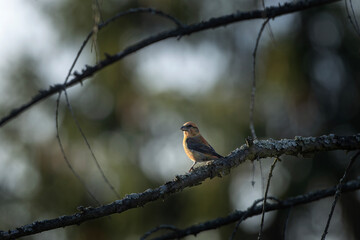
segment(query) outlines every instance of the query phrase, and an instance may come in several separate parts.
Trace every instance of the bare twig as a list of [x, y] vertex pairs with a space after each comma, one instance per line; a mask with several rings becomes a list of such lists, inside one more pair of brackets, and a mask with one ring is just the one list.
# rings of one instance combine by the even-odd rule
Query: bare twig
[[178, 228], [174, 227], [176, 226], [170, 225], [159, 225], [159, 226], [153, 229], [152, 229], [144, 234], [140, 239], [140, 240], [144, 240], [150, 236], [152, 234], [160, 230], [167, 229], [165, 230], [178, 231]]
[[[345, 0], [345, 6], [346, 12], [348, 16], [348, 18], [351, 24], [355, 31], [358, 35], [360, 38], [360, 27], [358, 23], [356, 15], [353, 7], [352, 0]], [[351, 14], [349, 10], [349, 6], [350, 6], [351, 12]]]
[[326, 236], [328, 232], [328, 228], [329, 228], [332, 217], [337, 201], [341, 194], [342, 190], [342, 186], [345, 179], [349, 170], [353, 164], [356, 158], [360, 155], [360, 151], [359, 151], [352, 157], [351, 157], [350, 161], [344, 173], [337, 186], [336, 187], [336, 191], [333, 203], [329, 214], [325, 228], [321, 238], [323, 240], [325, 240]]
[[253, 53], [253, 78], [250, 105], [250, 128], [253, 139], [257, 139], [256, 133], [255, 132], [253, 116], [254, 114], [255, 101], [256, 83], [256, 74], [255, 76], [256, 68], [256, 57], [258, 45], [263, 31], [268, 22], [269, 22], [270, 18], [267, 18], [263, 23], [257, 37], [255, 47]]
[[[55, 116], [56, 120], [56, 131], [58, 143], [62, 153], [64, 159], [67, 165], [71, 171], [78, 180], [84, 187], [93, 200], [99, 205], [101, 205], [99, 201], [95, 197], [87, 187], [85, 183], [72, 166], [65, 153], [59, 133], [58, 117], [59, 105], [61, 97], [62, 91], [60, 89], [56, 103], [56, 112]], [[120, 197], [113, 187], [109, 182], [103, 172], [86, 138], [78, 123], [77, 119], [76, 119], [71, 107], [66, 90], [65, 86], [62, 90], [65, 92], [66, 100], [68, 108], [72, 115], [75, 122], [89, 149], [90, 150], [95, 162], [105, 181], [119, 199]], [[75, 58], [70, 68], [66, 77], [63, 85], [66, 86], [67, 82], [80, 56], [86, 45], [93, 34], [93, 31], [88, 34], [77, 53]]]
[[101, 11], [101, 3], [97, 0], [95, 0], [96, 7], [98, 10], [97, 11], [99, 15], [99, 22], [102, 21], [100, 22], [104, 22], [103, 17]]
[[[56, 135], [59, 146], [64, 159], [68, 167], [74, 175], [86, 190], [87, 192], [94, 201], [99, 205], [101, 205], [99, 202], [91, 192], [88, 188], [85, 183], [72, 166], [69, 160], [68, 159], [62, 144], [61, 137], [60, 139], [59, 126], [58, 120], [59, 112], [59, 108], [62, 91], [61, 90], [58, 92], [58, 96], [56, 102], [55, 115], [56, 131]], [[65, 86], [67, 82], [75, 65], [83, 50], [91, 36], [91, 34], [89, 34], [81, 46], [69, 70], [64, 82]], [[66, 93], [66, 87], [62, 90]]]
[[255, 161], [253, 161], [252, 164], [252, 179], [251, 184], [253, 188], [255, 185]]
[[[286, 14], [292, 13], [327, 4], [340, 1], [342, 0], [312, 0], [308, 1], [303, 1], [288, 3], [279, 6], [269, 7], [263, 10], [258, 10], [246, 12], [236, 12], [236, 13], [216, 18], [211, 18], [210, 20], [185, 26], [179, 23], [181, 27], [154, 35], [140, 41], [126, 48], [121, 52], [114, 55], [108, 55], [106, 59], [93, 66], [87, 66], [81, 73], [74, 73], [74, 78], [65, 84], [58, 84], [50, 87], [46, 90], [40, 90], [39, 93], [32, 97], [32, 99], [18, 108], [14, 108], [9, 114], [0, 119], [0, 127], [4, 126], [5, 124], [25, 111], [35, 104], [57, 93], [61, 92], [64, 88], [68, 88], [80, 83], [104, 68], [112, 64], [137, 51], [157, 42], [170, 38], [188, 35], [198, 32], [223, 26], [237, 22], [253, 19], [269, 19]], [[115, 16], [99, 26], [99, 30], [115, 20], [120, 16], [126, 15], [122, 13]], [[125, 13], [137, 13], [141, 11], [132, 11], [130, 10]]]
[[[245, 220], [245, 219], [249, 217], [249, 212], [250, 214], [253, 210], [258, 204], [259, 203], [263, 201], [263, 198], [260, 199], [257, 200], [256, 199], [250, 208], [249, 207], [245, 214], [242, 215], [242, 216], [238, 221], [235, 227], [229, 240], [233, 240], [235, 237], [239, 226], [241, 222]], [[267, 198], [270, 199], [274, 200], [278, 202], [282, 202], [281, 201], [275, 198], [271, 197]]]
[[[128, 210], [142, 206], [150, 202], [165, 198], [186, 188], [196, 186], [200, 183], [208, 178], [214, 178], [214, 176], [221, 176], [225, 173], [229, 173], [231, 169], [241, 164], [247, 160], [252, 161], [257, 158], [279, 157], [282, 155], [294, 155], [314, 153], [335, 150], [360, 150], [360, 133], [352, 136], [342, 136], [330, 135], [318, 137], [296, 137], [292, 139], [275, 140], [271, 139], [265, 140], [255, 140], [251, 147], [244, 145], [234, 151], [226, 157], [212, 162], [210, 165], [201, 166], [188, 174], [176, 176], [174, 180], [166, 183], [154, 189], [149, 189], [141, 193], [128, 194], [125, 198], [103, 206], [94, 208], [87, 208], [82, 212], [47, 220], [39, 221], [4, 232], [0, 232], [0, 239], [10, 239], [30, 235], [49, 230], [73, 225], [77, 225], [89, 220], [111, 215], [115, 213], [121, 213]], [[351, 185], [342, 187], [342, 191], [349, 191], [349, 189], [354, 189], [354, 183], [360, 189], [360, 180], [351, 183]], [[276, 206], [280, 209], [295, 204], [284, 203]], [[302, 195], [297, 201], [306, 202], [307, 195]], [[324, 194], [328, 196], [334, 194], [329, 193], [319, 192], [315, 197]], [[266, 209], [269, 211], [274, 209], [273, 205], [268, 204]], [[262, 208], [257, 209], [260, 214]], [[238, 216], [235, 221], [241, 219]]]
[[[275, 42], [275, 38], [271, 27], [270, 22], [267, 26], [267, 27], [269, 34], [270, 37], [273, 42]], [[262, 3], [262, 7], [265, 9], [266, 8], [265, 1], [263, 0], [260, 2]]]
[[58, 143], [64, 159], [68, 167], [77, 179], [83, 186], [86, 190], [90, 197], [100, 206], [101, 204], [91, 192], [88, 188], [85, 183], [72, 166], [69, 160], [68, 159], [63, 146], [62, 143], [59, 133], [58, 114], [59, 99], [58, 97], [56, 104], [57, 104], [56, 109], [55, 119], [56, 125], [56, 135]]
[[292, 212], [292, 207], [290, 207], [287, 212], [285, 223], [283, 229], [283, 238], [281, 239], [286, 240], [286, 234], [289, 221], [291, 212]]
[[[262, 214], [262, 210], [263, 206], [256, 206], [257, 202], [263, 201], [263, 199], [259, 199], [250, 207], [244, 211], [236, 211], [230, 214], [225, 217], [218, 218], [204, 222], [181, 229], [175, 232], [169, 233], [159, 237], [152, 239], [157, 240], [178, 239], [186, 236], [195, 235], [201, 232], [218, 228], [232, 223], [239, 220], [243, 221], [251, 217]], [[329, 188], [311, 192], [306, 194], [288, 198], [282, 201], [271, 204], [268, 203], [266, 210], [267, 212], [277, 210], [292, 208], [296, 206], [305, 204], [317, 201], [324, 198], [329, 197], [334, 195], [336, 191], [336, 187], [331, 187], [333, 188]], [[360, 189], [360, 179], [356, 179], [348, 182], [342, 185], [343, 192], [348, 192], [358, 190]]]
[[105, 174], [101, 167], [89, 142], [76, 117], [73, 110], [68, 97], [67, 92], [65, 89], [64, 92], [67, 104], [67, 108], [68, 108], [77, 127], [77, 128], [85, 142], [87, 147], [89, 150], [91, 154], [93, 160], [103, 179], [117, 198], [120, 199], [120, 196], [108, 179]]
[[259, 167], [261, 178], [261, 185], [262, 195], [266, 194], [265, 193], [265, 188], [264, 183], [265, 179], [264, 177], [262, 165], [261, 160], [260, 162], [258, 158], [259, 166]]
[[91, 52], [94, 48], [96, 57], [96, 63], [98, 63], [100, 59], [99, 52], [98, 42], [97, 38], [99, 29], [98, 27], [101, 19], [101, 14], [100, 5], [98, 1], [97, 0], [93, 0], [92, 6], [93, 12], [94, 24], [92, 32], [93, 32], [92, 37]]
[[[100, 203], [87, 187], [85, 183], [72, 166], [66, 155], [65, 150], [63, 147], [62, 142], [60, 137], [59, 128], [58, 118], [59, 114], [59, 108], [62, 91], [58, 91], [58, 96], [56, 102], [56, 112], [55, 116], [56, 128], [56, 135], [59, 146], [64, 159], [68, 167], [74, 175], [82, 185], [93, 200], [99, 205], [101, 205]], [[64, 82], [64, 86], [67, 83], [72, 71], [76, 64], [82, 52], [90, 38], [92, 34], [90, 32], [82, 44], [76, 55], [76, 56], [69, 70]], [[62, 90], [66, 93], [66, 87]]]
[[266, 188], [264, 196], [263, 203], [262, 207], [263, 207], [262, 211], [261, 222], [260, 229], [258, 237], [258, 240], [260, 240], [262, 239], [262, 235], [264, 222], [264, 218], [266, 209], [266, 205], [267, 197], [270, 185], [270, 181], [272, 177], [272, 174], [276, 164], [279, 159], [276, 157], [274, 160], [274, 161], [271, 166], [268, 177], [267, 182]]
[[[256, 56], [257, 50], [260, 39], [265, 26], [269, 21], [269, 19], [267, 19], [263, 24], [258, 34], [254, 50], [253, 55], [253, 78], [251, 96], [250, 103], [249, 124], [251, 133], [254, 140], [257, 139], [257, 138], [254, 125], [254, 112], [255, 102], [256, 82], [255, 74]], [[256, 163], [252, 162], [253, 166], [253, 176], [254, 178], [255, 170], [255, 164]], [[265, 5], [264, 0], [262, 0], [262, 2], [265, 9]], [[253, 187], [255, 183], [255, 182], [253, 179], [252, 184]], [[261, 172], [261, 179], [262, 177], [262, 170]]]
[[157, 10], [153, 8], [135, 8], [122, 12], [121, 12], [117, 14], [113, 17], [109, 19], [105, 22], [104, 23], [99, 25], [99, 29], [101, 29], [106, 26], [110, 23], [118, 19], [123, 16], [132, 14], [143, 13], [148, 13], [160, 16], [166, 18], [174, 23], [179, 28], [185, 27], [185, 25], [179, 21], [179, 20], [172, 16], [171, 15], [159, 10]]
[[[58, 121], [59, 109], [60, 100], [62, 91], [61, 92], [61, 88], [59, 92], [58, 90], [58, 97], [56, 101], [56, 111], [55, 115], [56, 129], [56, 135], [59, 146], [64, 159], [69, 169], [70, 169], [73, 174], [83, 186], [92, 199], [99, 205], [101, 205], [100, 203], [91, 192], [87, 187], [85, 183], [72, 166], [66, 155], [65, 151], [63, 147], [59, 132], [59, 125]], [[89, 34], [81, 46], [71, 66], [65, 79], [64, 85], [66, 84], [77, 61], [81, 54], [81, 53], [86, 45], [91, 36], [91, 34]], [[66, 87], [62, 90], [66, 91]]]

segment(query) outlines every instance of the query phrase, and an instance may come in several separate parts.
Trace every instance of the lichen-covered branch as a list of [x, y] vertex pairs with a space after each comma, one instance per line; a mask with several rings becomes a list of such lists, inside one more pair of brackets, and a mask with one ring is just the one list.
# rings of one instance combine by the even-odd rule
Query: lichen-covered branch
[[157, 42], [170, 38], [176, 37], [180, 37], [206, 30], [221, 27], [230, 24], [242, 21], [254, 19], [271, 19], [282, 15], [301, 11], [318, 6], [340, 1], [342, 0], [307, 0], [288, 3], [282, 5], [269, 7], [263, 10], [258, 10], [246, 12], [237, 12], [232, 14], [210, 19], [202, 22], [189, 25], [185, 25], [179, 24], [174, 30], [165, 31], [142, 40], [126, 48], [122, 51], [113, 55], [107, 55], [105, 59], [104, 59], [94, 66], [85, 66], [81, 73], [74, 72], [74, 77], [69, 81], [63, 84], [58, 84], [50, 87], [46, 90], [40, 90], [31, 100], [19, 107], [14, 109], [7, 115], [0, 119], [0, 127], [4, 125], [11, 120], [28, 109], [35, 104], [45, 99], [70, 87], [83, 82], [86, 79], [92, 76], [99, 71], [131, 54]]
[[235, 150], [226, 157], [215, 161], [209, 165], [200, 167], [188, 174], [176, 176], [174, 180], [168, 182], [154, 189], [149, 189], [141, 193], [133, 193], [126, 196], [122, 199], [100, 207], [92, 208], [81, 208], [81, 211], [72, 215], [64, 216], [48, 220], [39, 221], [7, 231], [0, 232], [0, 239], [10, 239], [30, 235], [49, 230], [73, 225], [77, 225], [86, 221], [110, 215], [116, 213], [121, 213], [130, 209], [139, 207], [156, 200], [165, 198], [170, 195], [183, 190], [185, 188], [194, 186], [199, 184], [206, 179], [228, 174], [230, 170], [247, 160], [254, 160], [258, 158], [277, 157], [284, 155], [305, 155], [319, 152], [335, 150], [356, 150], [360, 149], [360, 133], [352, 136], [338, 136], [331, 134], [318, 137], [296, 137], [292, 139], [273, 140], [275, 139], [249, 141], [248, 143]]

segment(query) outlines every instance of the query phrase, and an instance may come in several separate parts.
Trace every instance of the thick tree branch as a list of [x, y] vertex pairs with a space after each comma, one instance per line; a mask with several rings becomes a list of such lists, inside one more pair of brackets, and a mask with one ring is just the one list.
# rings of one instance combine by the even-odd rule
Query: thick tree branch
[[319, 137], [295, 137], [295, 139], [289, 139], [275, 140], [271, 139], [265, 140], [256, 140], [240, 147], [224, 158], [214, 161], [209, 165], [200, 167], [188, 174], [176, 176], [174, 180], [168, 182], [155, 189], [149, 189], [141, 193], [133, 193], [128, 195], [124, 198], [104, 206], [93, 208], [82, 208], [81, 212], [48, 220], [38, 221], [12, 230], [0, 232], [0, 239], [8, 239], [35, 234], [40, 232], [72, 225], [77, 225], [86, 221], [110, 215], [116, 213], [120, 213], [130, 209], [138, 207], [159, 199], [163, 199], [170, 195], [183, 190], [185, 188], [198, 185], [207, 178], [211, 178], [228, 174], [230, 170], [247, 160], [254, 160], [258, 158], [279, 157], [282, 155], [305, 155], [312, 153], [335, 150], [353, 150], [360, 149], [360, 133], [352, 136], [337, 136], [332, 134]]
[[33, 96], [31, 100], [19, 107], [14, 109], [7, 115], [0, 119], [0, 127], [4, 125], [9, 121], [25, 111], [35, 104], [51, 96], [64, 90], [65, 89], [80, 83], [104, 68], [116, 62], [133, 53], [150, 45], [168, 38], [179, 37], [191, 34], [209, 29], [216, 28], [237, 22], [254, 19], [269, 19], [286, 14], [297, 12], [322, 5], [340, 1], [342, 0], [306, 0], [298, 2], [288, 3], [278, 6], [268, 7], [263, 10], [258, 10], [246, 12], [238, 12], [228, 15], [210, 19], [206, 21], [185, 26], [179, 24], [176, 29], [165, 31], [142, 40], [126, 48], [121, 52], [114, 55], [107, 55], [106, 59], [93, 66], [88, 66], [80, 73], [74, 72], [74, 78], [64, 84], [58, 84], [50, 87], [46, 90], [40, 90], [39, 93]]
[[[201, 232], [218, 228], [225, 225], [230, 224], [239, 220], [244, 220], [250, 217], [262, 214], [263, 209], [263, 205], [258, 205], [256, 204], [262, 201], [258, 200], [250, 207], [244, 211], [236, 211], [232, 213], [225, 217], [215, 219], [201, 223], [182, 229], [175, 230], [172, 232], [153, 239], [154, 240], [176, 239], [191, 235], [195, 235]], [[317, 201], [324, 198], [332, 196], [336, 193], [338, 187], [334, 187], [325, 189], [311, 192], [306, 194], [293, 197], [285, 199], [285, 200], [270, 204], [271, 203], [266, 203], [266, 212], [277, 210], [285, 209], [304, 204]], [[349, 192], [354, 191], [360, 189], [360, 179], [347, 182], [342, 185], [342, 192]]]

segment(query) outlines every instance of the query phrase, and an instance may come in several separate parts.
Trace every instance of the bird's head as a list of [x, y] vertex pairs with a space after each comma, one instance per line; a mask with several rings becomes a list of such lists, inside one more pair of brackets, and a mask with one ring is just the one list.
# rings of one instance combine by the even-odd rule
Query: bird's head
[[183, 131], [185, 136], [187, 135], [188, 136], [192, 137], [196, 136], [200, 134], [199, 131], [199, 130], [196, 124], [190, 121], [185, 123], [184, 123], [182, 127], [179, 129]]

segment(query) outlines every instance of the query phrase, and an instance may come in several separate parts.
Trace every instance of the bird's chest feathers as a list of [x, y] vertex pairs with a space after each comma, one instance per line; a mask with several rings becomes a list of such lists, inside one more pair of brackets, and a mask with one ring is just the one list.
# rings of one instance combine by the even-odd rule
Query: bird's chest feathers
[[196, 161], [205, 161], [209, 159], [202, 153], [191, 149], [189, 149], [187, 144], [186, 139], [184, 139], [183, 144], [184, 149], [186, 154], [191, 160]]

